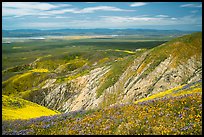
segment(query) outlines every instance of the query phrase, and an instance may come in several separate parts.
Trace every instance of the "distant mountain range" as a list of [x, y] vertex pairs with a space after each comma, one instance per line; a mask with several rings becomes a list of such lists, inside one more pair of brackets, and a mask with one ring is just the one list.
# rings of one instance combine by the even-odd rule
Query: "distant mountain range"
[[161, 36], [169, 35], [176, 36], [193, 33], [195, 31], [190, 31], [172, 30], [163, 30], [145, 29], [65, 29], [51, 30], [47, 30], [29, 29], [18, 29], [16, 30], [2, 30], [3, 36], [4, 37], [24, 37], [43, 36], [54, 36], [73, 35], [134, 35], [153, 36], [158, 36], [163, 35]]

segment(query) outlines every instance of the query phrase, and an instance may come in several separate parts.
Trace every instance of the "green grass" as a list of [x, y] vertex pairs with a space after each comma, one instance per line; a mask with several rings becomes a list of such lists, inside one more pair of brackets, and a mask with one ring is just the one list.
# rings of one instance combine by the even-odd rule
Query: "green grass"
[[170, 56], [172, 57], [172, 61], [171, 62], [170, 67], [175, 68], [180, 64], [186, 63], [188, 62], [186, 61], [192, 57], [197, 57], [195, 58], [199, 61], [202, 54], [202, 33], [200, 32], [198, 33], [194, 33], [190, 35], [187, 35], [180, 37], [168, 42], [156, 47], [152, 49], [149, 50], [151, 50], [142, 64], [138, 69], [137, 71], [138, 73], [142, 72], [147, 65], [150, 64], [150, 66], [141, 74], [140, 78], [144, 78], [145, 77], [156, 68], [159, 64]]
[[[21, 42], [14, 42], [8, 45], [3, 44], [2, 49], [2, 78], [3, 82], [2, 85], [3, 95], [21, 95], [21, 92], [29, 91], [33, 91], [32, 89], [38, 88], [40, 83], [43, 83], [50, 75], [55, 74], [56, 76], [57, 82], [69, 81], [83, 75], [88, 74], [89, 71], [97, 67], [101, 67], [105, 65], [110, 65], [113, 63], [113, 68], [111, 73], [108, 77], [113, 78], [107, 81], [107, 84], [102, 85], [99, 92], [98, 97], [102, 93], [104, 89], [114, 84], [117, 80], [124, 70], [120, 65], [125, 66], [126, 64], [121, 61], [121, 63], [118, 62], [112, 63], [119, 58], [124, 58], [133, 55], [138, 54], [134, 51], [141, 46], [144, 48], [151, 48], [165, 41], [145, 41], [141, 42], [130, 39], [127, 42], [124, 37], [123, 39], [102, 39], [90, 39], [68, 40], [53, 40], [49, 39], [45, 40], [36, 40]], [[35, 69], [47, 69], [47, 72], [29, 72]], [[73, 70], [74, 74], [70, 74]], [[11, 79], [16, 79], [14, 81]], [[38, 61], [35, 60], [39, 59]], [[35, 63], [32, 62], [36, 61]]]
[[[149, 60], [157, 60], [161, 57], [166, 57], [170, 55], [173, 57], [172, 66], [172, 67], [176, 67], [177, 66], [181, 63], [184, 63], [193, 56], [194, 56], [197, 58], [201, 57], [202, 53], [202, 32], [198, 32], [200, 33], [195, 33], [188, 35], [183, 36], [175, 39], [166, 43], [164, 44], [166, 45], [159, 46], [151, 50], [153, 51], [150, 53]], [[148, 60], [147, 62], [149, 62]]]
[[96, 94], [97, 98], [99, 97], [103, 94], [104, 90], [113, 85], [116, 83], [121, 75], [132, 62], [134, 60], [135, 56], [130, 56], [126, 58], [118, 58], [117, 61], [112, 64], [111, 69], [107, 72], [103, 78], [100, 83], [101, 83], [101, 84], [97, 90]]
[[[103, 40], [100, 42], [102, 40], [93, 39], [87, 39], [82, 40], [43, 40], [45, 41], [39, 40], [24, 42], [14, 42], [8, 45], [4, 44], [2, 46], [2, 59], [3, 65], [2, 63], [3, 70], [8, 68], [11, 67], [30, 63], [40, 57], [45, 55], [49, 55], [49, 54], [55, 57], [63, 55], [67, 55], [67, 53], [73, 54], [75, 52], [84, 52], [88, 51], [92, 53], [93, 53], [97, 50], [116, 49], [135, 50], [133, 49], [141, 48], [141, 46], [145, 48], [151, 48], [165, 42], [165, 40], [163, 41], [157, 41], [139, 42], [135, 41], [129, 42], [125, 42], [125, 39], [121, 40], [116, 39], [108, 40]], [[23, 47], [21, 48], [13, 49], [13, 47]], [[31, 51], [32, 52], [32, 56], [30, 56]]]
[[58, 77], [56, 82], [59, 83], [72, 80], [82, 76], [86, 75], [91, 71], [87, 69], [86, 70], [82, 70], [76, 74], [67, 76], [68, 77]]
[[10, 95], [15, 96], [19, 94], [20, 93], [38, 86], [41, 83], [49, 77], [48, 74], [48, 72], [35, 72], [29, 71], [22, 74], [19, 74], [12, 77], [2, 83], [2, 94], [5, 95]]

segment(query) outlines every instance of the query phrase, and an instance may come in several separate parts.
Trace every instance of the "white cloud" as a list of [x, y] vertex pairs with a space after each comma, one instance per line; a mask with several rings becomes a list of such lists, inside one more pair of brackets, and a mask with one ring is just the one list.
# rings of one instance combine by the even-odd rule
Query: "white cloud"
[[193, 13], [197, 13], [199, 11], [197, 10], [194, 10], [189, 12]]
[[177, 18], [172, 17], [171, 19], [173, 20], [177, 20]]
[[118, 22], [125, 21], [146, 21], [153, 20], [157, 20], [160, 18], [146, 17], [132, 17], [124, 16], [126, 17], [116, 16], [104, 16], [103, 15], [104, 19], [112, 21], [120, 21]]
[[[161, 25], [159, 26], [167, 25], [198, 24], [202, 24], [202, 17], [196, 16], [196, 14], [192, 14], [191, 16], [186, 16], [178, 18], [168, 16], [163, 14], [152, 16], [148, 15], [128, 16], [101, 16], [94, 18], [88, 16], [84, 13], [93, 13], [99, 11], [125, 12], [131, 12], [135, 10], [124, 9], [112, 6], [99, 6], [87, 7], [79, 9], [79, 8], [70, 7], [68, 6], [72, 6], [68, 4], [59, 4], [45, 3], [35, 2], [35, 4], [31, 2], [17, 4], [10, 2], [11, 3], [3, 2], [2, 12], [3, 19], [7, 19], [15, 17], [17, 18], [31, 15], [39, 18], [50, 18], [46, 20], [42, 19], [42, 20], [38, 19], [30, 21], [19, 22], [18, 28], [41, 28], [39, 29], [48, 28], [46, 29], [53, 28], [106, 28], [104, 27], [111, 28], [126, 28], [151, 25], [154, 26]], [[74, 18], [69, 20], [70, 16], [67, 17], [66, 13], [81, 14], [86, 18], [80, 19]], [[133, 8], [134, 7], [146, 5], [147, 3], [140, 2], [136, 2], [131, 4]], [[182, 7], [192, 7], [192, 5], [186, 4]], [[191, 13], [195, 13], [199, 11], [195, 11], [192, 10]], [[60, 18], [64, 18], [62, 22]], [[196, 6], [199, 7], [198, 3]]]
[[159, 17], [161, 18], [155, 17], [139, 17], [119, 16], [102, 16], [103, 20], [107, 21], [110, 24], [116, 24], [118, 23], [127, 25], [125, 26], [130, 26], [147, 25], [170, 25], [187, 24], [195, 24], [202, 23], [202, 17], [192, 16], [185, 16], [180, 18], [170, 17]]
[[69, 7], [73, 5], [69, 4], [57, 4], [59, 3], [55, 4], [56, 6], [61, 8], [64, 7]]
[[109, 20], [109, 22], [114, 24], [118, 22], [123, 23], [131, 24], [131, 25], [135, 24], [139, 25], [143, 24], [141, 25], [150, 24], [155, 24], [163, 20], [163, 18], [149, 17], [136, 17], [122, 16], [124, 17], [118, 16], [103, 16], [104, 17], [102, 18], [108, 22]]
[[69, 18], [71, 17], [61, 16], [55, 16], [55, 18]]
[[182, 4], [184, 5], [180, 5], [180, 7], [184, 7], [197, 8], [202, 8], [202, 4], [197, 5], [199, 4]]
[[52, 10], [58, 8], [69, 6], [72, 6], [69, 4], [56, 4], [54, 5], [49, 3], [35, 2], [3, 2], [2, 7], [2, 15], [5, 16], [18, 16], [35, 15], [49, 15], [48, 13], [49, 11], [47, 10]]
[[21, 16], [32, 15], [36, 15], [40, 12], [39, 11], [31, 9], [21, 9], [7, 8], [3, 7], [2, 10], [2, 16]]
[[156, 15], [156, 17], [163, 17], [161, 18], [170, 17], [167, 15]]
[[128, 11], [126, 12], [131, 11], [136, 11], [134, 10], [128, 10], [115, 7], [111, 6], [98, 6], [94, 7], [91, 7], [85, 8], [81, 10], [78, 10], [77, 12], [77, 10], [72, 13], [92, 13], [96, 11]]
[[59, 20], [57, 19], [52, 18], [52, 21], [44, 21], [38, 22], [40, 21], [27, 22], [23, 22], [17, 27], [22, 28], [30, 28], [47, 29], [51, 29], [70, 28], [132, 28], [144, 26], [159, 26], [174, 25], [178, 26], [179, 25], [189, 25], [202, 24], [202, 17], [194, 16], [185, 16], [180, 18], [170, 17], [159, 17], [154, 17], [148, 16], [144, 17], [134, 16], [101, 16], [98, 18], [92, 19], [94, 18], [79, 20], [81, 19], [77, 19], [65, 20], [63, 22], [59, 22]]
[[71, 9], [63, 9], [55, 10], [47, 11], [46, 13], [50, 15], [55, 15], [69, 13], [73, 13], [78, 10], [74, 8]]
[[67, 13], [73, 13], [77, 14], [84, 13], [93, 13], [97, 11], [115, 11], [115, 12], [119, 11], [128, 12], [134, 11], [136, 10], [131, 10], [123, 9], [111, 6], [101, 6], [89, 7], [81, 9], [75, 8], [63, 8], [67, 6], [72, 6], [68, 4], [56, 4], [54, 5], [49, 3], [31, 2], [24, 3], [22, 2], [16, 2], [18, 3], [13, 2], [7, 3], [8, 2], [3, 2], [2, 13], [3, 16], [19, 16], [34, 15], [41, 16], [39, 15], [44, 15], [49, 16]]
[[3, 7], [5, 8], [20, 9], [28, 9], [43, 10], [51, 10], [49, 9], [57, 8], [58, 6], [51, 4], [47, 3], [33, 2], [3, 2]]
[[132, 7], [137, 7], [146, 5], [148, 3], [142, 2], [135, 2], [129, 5]]
[[37, 18], [51, 18], [48, 16], [40, 16]]

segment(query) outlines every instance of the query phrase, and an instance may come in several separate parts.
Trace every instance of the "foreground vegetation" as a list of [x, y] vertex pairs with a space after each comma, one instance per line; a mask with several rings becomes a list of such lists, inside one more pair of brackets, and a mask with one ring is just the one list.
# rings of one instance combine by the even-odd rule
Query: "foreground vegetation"
[[157, 98], [150, 98], [144, 101], [140, 101], [135, 104], [132, 103], [128, 104], [122, 104], [113, 106], [103, 109], [85, 111], [81, 111], [68, 113], [46, 117], [42, 117], [35, 119], [25, 120], [7, 121], [3, 121], [2, 125], [3, 133], [4, 134], [21, 135], [25, 134], [44, 135], [49, 134], [53, 135], [64, 134], [82, 134], [115, 134], [120, 135], [124, 134], [139, 135], [168, 135], [172, 134], [179, 135], [185, 135], [189, 134], [194, 135], [202, 134], [202, 80], [194, 83], [187, 85], [180, 86], [175, 92], [171, 92], [171, 96], [163, 96], [160, 94], [155, 95]]

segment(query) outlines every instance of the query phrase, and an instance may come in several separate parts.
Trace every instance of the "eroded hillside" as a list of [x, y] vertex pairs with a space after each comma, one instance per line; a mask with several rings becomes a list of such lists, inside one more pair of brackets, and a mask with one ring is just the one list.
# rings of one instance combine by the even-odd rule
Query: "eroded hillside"
[[[94, 109], [97, 108], [104, 108], [111, 105], [123, 103], [129, 103], [175, 87], [202, 79], [202, 33], [195, 33], [193, 34], [180, 37], [151, 49], [141, 49], [136, 51], [116, 50], [111, 49], [98, 51], [99, 55], [91, 54], [87, 52], [82, 55], [76, 53], [63, 60], [59, 58], [45, 57], [38, 59], [28, 65], [29, 71], [26, 70], [21, 74], [11, 77], [6, 81], [3, 82], [3, 94], [13, 96], [18, 96], [28, 100], [58, 111], [65, 112]], [[112, 58], [105, 57], [107, 54], [113, 56]], [[51, 58], [47, 62], [46, 58]]]

